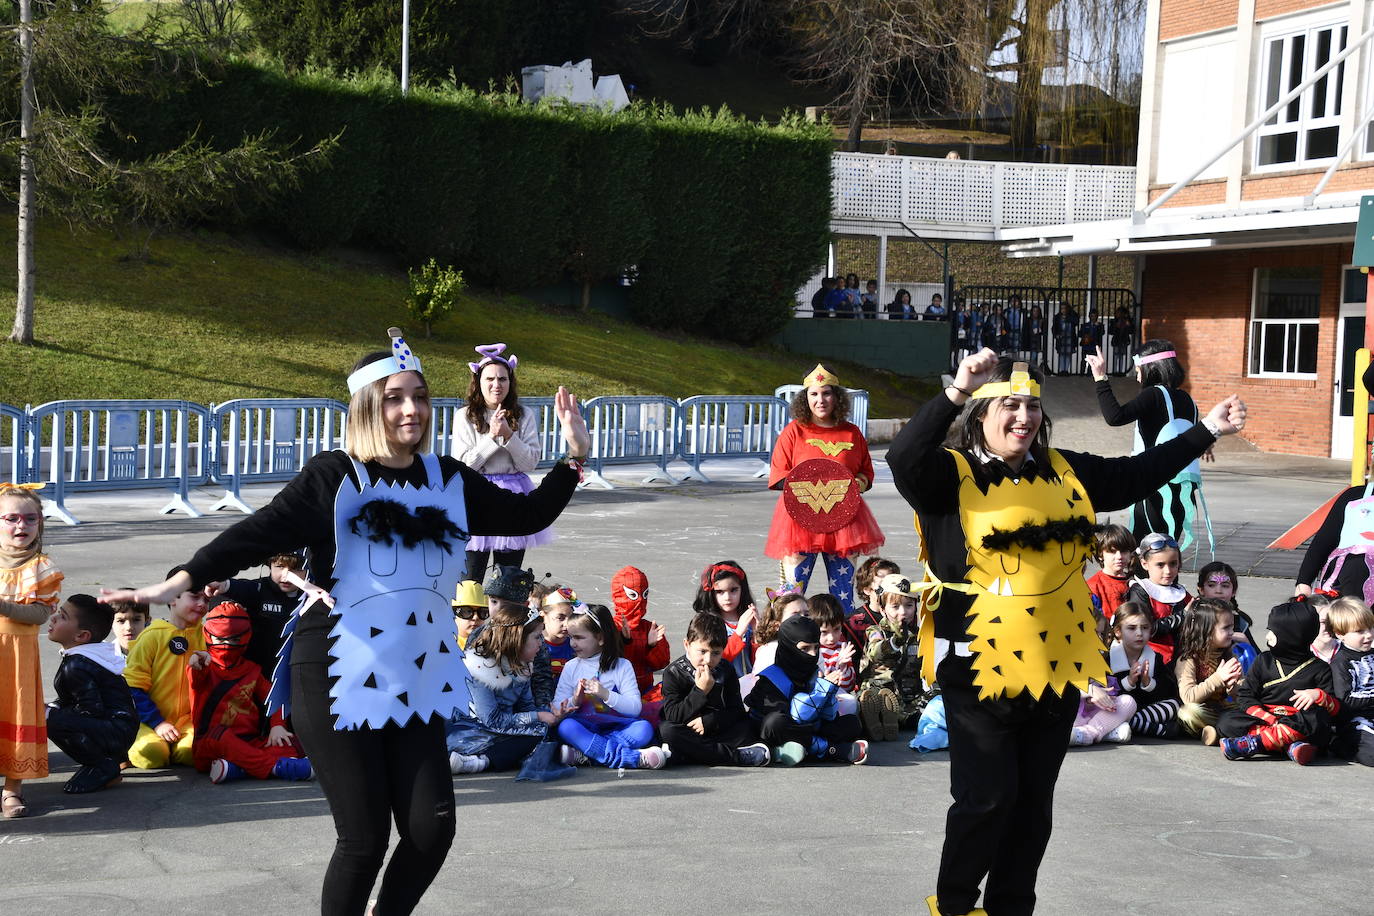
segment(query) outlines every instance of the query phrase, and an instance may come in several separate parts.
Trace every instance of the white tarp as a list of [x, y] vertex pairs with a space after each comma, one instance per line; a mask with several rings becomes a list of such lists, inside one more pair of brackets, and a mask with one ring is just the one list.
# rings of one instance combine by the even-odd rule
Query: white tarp
[[560, 98], [577, 105], [605, 105], [616, 111], [628, 106], [629, 99], [619, 75], [609, 75], [594, 79], [590, 58], [577, 63], [567, 62], [561, 66], [541, 65], [522, 68], [522, 94], [525, 101], [533, 102], [543, 97]]

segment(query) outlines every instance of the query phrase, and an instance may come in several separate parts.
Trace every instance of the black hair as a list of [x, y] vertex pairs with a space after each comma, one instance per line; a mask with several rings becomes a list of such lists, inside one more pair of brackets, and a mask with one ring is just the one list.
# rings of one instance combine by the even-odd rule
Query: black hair
[[696, 613], [689, 623], [686, 633], [686, 639], [687, 643], [705, 642], [713, 649], [724, 649], [728, 642], [728, 631], [723, 620], [719, 615], [708, 613]]
[[819, 593], [808, 598], [809, 616], [822, 628], [827, 628], [844, 625], [844, 610], [839, 601], [832, 595], [828, 593]]
[[1238, 577], [1236, 571], [1229, 564], [1219, 561], [1214, 561], [1201, 567], [1198, 571], [1198, 593], [1201, 594], [1203, 585], [1213, 574], [1222, 573], [1230, 579], [1234, 593], [1238, 591]]
[[[1160, 385], [1171, 389], [1180, 387], [1185, 379], [1184, 368], [1175, 356], [1140, 365], [1141, 385], [1146, 387]], [[1174, 344], [1166, 339], [1151, 339], [1142, 343], [1136, 355], [1142, 357], [1168, 351], [1175, 350]]]
[[[983, 429], [983, 420], [989, 408], [999, 398], [970, 398], [965, 404], [957, 422], [954, 435], [956, 447], [967, 452], [988, 451]], [[1037, 464], [1042, 467], [1049, 467], [1048, 450], [1052, 423], [1048, 413], [1044, 411], [1042, 406], [1042, 416], [1040, 425], [1030, 451]], [[1009, 381], [1015, 361], [1010, 357], [1002, 356], [986, 382], [991, 383]], [[1044, 373], [1036, 366], [1027, 366], [1030, 376], [1037, 384], [1044, 385]]]
[[95, 643], [103, 642], [108, 636], [112, 626], [114, 611], [110, 606], [99, 603], [96, 598], [87, 594], [78, 593], [67, 596], [66, 603], [72, 607], [79, 629], [89, 631], [91, 635], [90, 642]]
[[709, 579], [701, 584], [693, 601], [693, 611], [700, 613], [711, 613], [719, 616], [721, 612], [715, 598], [712, 586], [717, 582], [725, 578], [735, 578], [739, 581], [741, 591], [738, 612], [741, 613], [751, 605], [757, 605], [750, 590], [746, 573], [744, 575], [742, 566], [733, 560], [721, 560], [711, 566], [733, 567], [740, 570], [741, 576], [727, 569], [716, 570]]
[[569, 622], [570, 626], [575, 623], [585, 623], [592, 632], [602, 638], [599, 671], [603, 673], [609, 671], [622, 656], [623, 652], [619, 628], [615, 625], [613, 615], [609, 608], [600, 604], [587, 604], [587, 613], [576, 613]]
[[910, 294], [908, 290], [904, 288], [899, 288], [894, 295], [892, 302], [897, 305], [901, 305], [903, 295], [906, 295], [910, 300]]

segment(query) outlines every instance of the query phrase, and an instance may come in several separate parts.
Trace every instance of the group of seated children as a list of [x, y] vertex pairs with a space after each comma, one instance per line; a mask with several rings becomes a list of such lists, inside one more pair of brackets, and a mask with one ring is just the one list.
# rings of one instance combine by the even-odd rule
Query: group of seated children
[[916, 652], [916, 589], [891, 562], [874, 558], [863, 565], [857, 581], [865, 606], [848, 620], [838, 600], [826, 593], [806, 599], [796, 587], [773, 591], [760, 614], [743, 568], [731, 560], [712, 564], [703, 572], [680, 656], [673, 660], [665, 628], [646, 618], [650, 585], [643, 571], [627, 566], [611, 577], [611, 607], [583, 603], [568, 586], [536, 584], [531, 572], [503, 566], [486, 585], [460, 583], [453, 604], [469, 674], [469, 705], [455, 711], [448, 728], [451, 767], [454, 773], [515, 769], [545, 740], [558, 742], [564, 765], [595, 763], [614, 768], [660, 768], [670, 760], [711, 765], [795, 765], [807, 759], [864, 764], [870, 740], [895, 740], [900, 728], [914, 724], [929, 697], [922, 689]]
[[1200, 568], [1196, 600], [1177, 582], [1181, 556], [1176, 542], [1166, 535], [1148, 534], [1138, 544], [1126, 528], [1109, 525], [1099, 537], [1097, 560], [1102, 569], [1088, 580], [1112, 670], [1106, 685], [1093, 684], [1081, 702], [1071, 739], [1074, 744], [1129, 741], [1133, 734], [1166, 738], [1184, 734], [1221, 748], [1227, 759], [1238, 760], [1262, 754], [1283, 754], [1304, 766], [1326, 750], [1374, 767], [1374, 612], [1359, 599], [1318, 594], [1295, 598], [1270, 610], [1265, 652], [1257, 650], [1250, 619], [1236, 605], [1237, 575], [1229, 565], [1216, 561]]

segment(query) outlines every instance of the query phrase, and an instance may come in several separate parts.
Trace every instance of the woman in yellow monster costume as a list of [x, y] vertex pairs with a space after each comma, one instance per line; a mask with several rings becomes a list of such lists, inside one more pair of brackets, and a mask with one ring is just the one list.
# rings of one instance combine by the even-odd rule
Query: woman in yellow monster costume
[[[1216, 406], [1203, 420], [1175, 439], [1135, 456], [1111, 459], [1048, 448], [1050, 422], [1041, 409], [1039, 373], [985, 349], [962, 360], [952, 385], [923, 406], [893, 441], [887, 456], [897, 488], [916, 511], [927, 578], [921, 618], [922, 674], [941, 686], [950, 728], [951, 796], [936, 895], [927, 900], [931, 914], [946, 916], [985, 912], [974, 907], [986, 876], [985, 911], [996, 916], [1034, 911], [1036, 875], [1051, 833], [1053, 793], [1080, 694], [1092, 678], [1104, 684], [1108, 671], [1094, 625], [1082, 567], [1090, 554], [1096, 512], [1124, 509], [1154, 491], [1223, 435], [1236, 432], [1244, 423], [1245, 405], [1234, 395]], [[957, 417], [953, 448], [943, 444]]]

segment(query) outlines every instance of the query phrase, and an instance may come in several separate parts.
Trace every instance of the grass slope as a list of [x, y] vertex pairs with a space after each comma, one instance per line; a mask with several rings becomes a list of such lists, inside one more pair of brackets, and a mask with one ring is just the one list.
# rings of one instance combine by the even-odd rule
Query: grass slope
[[[816, 360], [768, 348], [748, 349], [648, 330], [601, 315], [551, 311], [519, 298], [476, 291], [436, 327], [429, 341], [404, 310], [404, 272], [327, 258], [285, 253], [227, 235], [203, 233], [154, 240], [151, 263], [126, 259], [132, 243], [101, 233], [75, 233], [52, 224], [39, 237], [35, 348], [0, 342], [0, 401], [18, 406], [75, 398], [177, 398], [208, 404], [240, 397], [330, 397], [347, 400], [343, 377], [357, 356], [385, 345], [388, 325], [404, 326], [423, 359], [432, 391], [439, 396], [465, 395], [473, 345], [501, 340], [521, 358], [521, 389], [527, 395], [548, 395], [562, 383], [584, 398], [605, 394], [761, 394], [800, 379]], [[905, 416], [932, 391], [930, 385], [876, 371], [835, 364], [845, 383], [872, 391], [871, 416]], [[14, 215], [0, 215], [0, 247], [14, 251]], [[0, 283], [15, 288], [14, 260], [0, 265]]]

